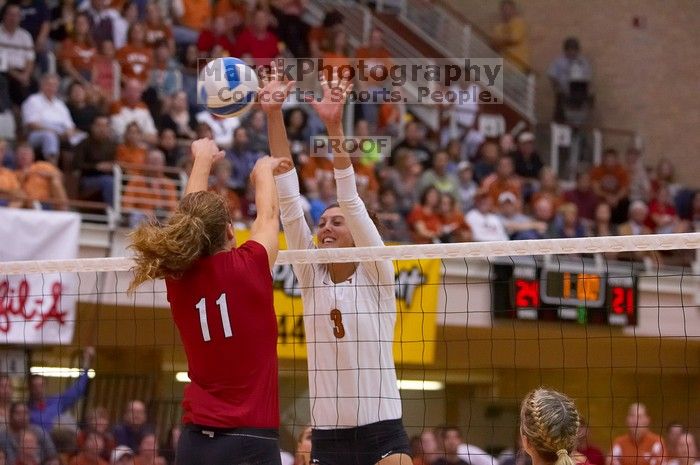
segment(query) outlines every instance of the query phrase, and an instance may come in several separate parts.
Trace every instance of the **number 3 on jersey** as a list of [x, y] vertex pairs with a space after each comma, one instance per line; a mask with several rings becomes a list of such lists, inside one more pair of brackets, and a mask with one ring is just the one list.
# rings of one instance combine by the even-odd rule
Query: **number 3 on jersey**
[[[225, 338], [232, 337], [232, 330], [229, 318], [226, 298], [226, 294], [222, 293], [216, 301], [217, 306], [219, 307]], [[202, 334], [204, 341], [207, 342], [211, 340], [206, 311], [206, 304], [205, 299], [203, 296], [196, 305], [196, 308], [199, 312], [199, 317]]]
[[345, 337], [345, 329], [343, 325], [342, 319], [342, 315], [341, 311], [337, 309], [333, 309], [330, 313], [330, 318], [334, 324], [333, 332], [334, 336], [338, 339]]

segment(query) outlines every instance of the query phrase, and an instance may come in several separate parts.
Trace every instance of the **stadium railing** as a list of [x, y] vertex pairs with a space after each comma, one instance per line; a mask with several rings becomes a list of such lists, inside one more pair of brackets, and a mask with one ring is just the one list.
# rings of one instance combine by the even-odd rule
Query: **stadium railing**
[[[165, 181], [173, 186], [175, 190], [175, 201], [166, 201], [162, 200], [171, 192], [167, 189], [160, 189], [144, 188], [142, 184], [148, 184], [149, 178], [159, 178], [148, 175], [149, 166], [139, 165], [120, 163], [113, 166], [114, 185], [114, 207], [115, 217], [120, 221], [129, 221], [129, 216], [144, 217], [154, 213], [158, 219], [165, 219], [176, 207], [183, 195], [187, 181], [187, 174], [176, 168], [163, 167], [162, 171], [165, 177]], [[134, 201], [142, 205], [152, 205], [153, 209], [138, 208], [127, 206]], [[154, 196], [156, 198], [148, 198]]]

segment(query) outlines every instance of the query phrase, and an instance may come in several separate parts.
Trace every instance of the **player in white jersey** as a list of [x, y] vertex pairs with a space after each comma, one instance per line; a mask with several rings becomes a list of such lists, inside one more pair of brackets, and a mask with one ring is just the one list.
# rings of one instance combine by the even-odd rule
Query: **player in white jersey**
[[[396, 309], [393, 265], [390, 261], [295, 265], [294, 270], [300, 284], [304, 309], [304, 324], [307, 343], [312, 435], [311, 463], [323, 465], [386, 465], [411, 464], [409, 442], [401, 420], [402, 412], [393, 357], [393, 344]], [[338, 205], [331, 206], [321, 215], [317, 233], [318, 248], [326, 248], [384, 245], [377, 228], [357, 192], [354, 171], [348, 154], [339, 150], [334, 156], [334, 175], [336, 180]], [[296, 169], [276, 176], [282, 222], [288, 247], [292, 249], [315, 249], [312, 233], [305, 219]], [[270, 102], [268, 97], [275, 92], [287, 93], [290, 85], [282, 82], [278, 73], [272, 72], [272, 79], [260, 93], [260, 100], [268, 118], [269, 140], [272, 156], [292, 159], [279, 103]], [[342, 116], [345, 100], [352, 87], [347, 78], [329, 83], [322, 78], [323, 100], [311, 103], [326, 126], [329, 137], [343, 137]]]

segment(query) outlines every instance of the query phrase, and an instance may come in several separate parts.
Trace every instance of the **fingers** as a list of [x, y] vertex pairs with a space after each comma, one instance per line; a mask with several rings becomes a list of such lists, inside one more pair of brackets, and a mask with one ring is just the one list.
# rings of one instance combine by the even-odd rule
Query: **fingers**
[[325, 93], [325, 89], [327, 88], [331, 88], [329, 86], [328, 80], [327, 80], [325, 75], [323, 72], [319, 72], [319, 80], [323, 89]]

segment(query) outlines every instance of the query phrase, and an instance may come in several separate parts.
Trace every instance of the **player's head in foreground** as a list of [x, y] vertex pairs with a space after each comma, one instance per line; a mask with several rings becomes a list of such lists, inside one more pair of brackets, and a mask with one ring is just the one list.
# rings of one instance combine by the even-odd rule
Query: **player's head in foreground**
[[576, 447], [579, 425], [579, 414], [573, 401], [565, 395], [556, 391], [542, 388], [538, 388], [527, 395], [521, 404], [520, 426], [521, 442], [526, 453], [531, 456], [534, 465], [552, 464], [561, 465], [574, 465], [572, 454]]
[[151, 279], [160, 279], [179, 276], [191, 267], [200, 257], [213, 255], [220, 251], [229, 250], [235, 246], [235, 238], [226, 203], [222, 196], [206, 191], [199, 191], [187, 195], [181, 200], [177, 209], [170, 219], [164, 224], [153, 221], [143, 224], [131, 234], [132, 248], [136, 251], [134, 277], [130, 289], [134, 289], [144, 282]]

